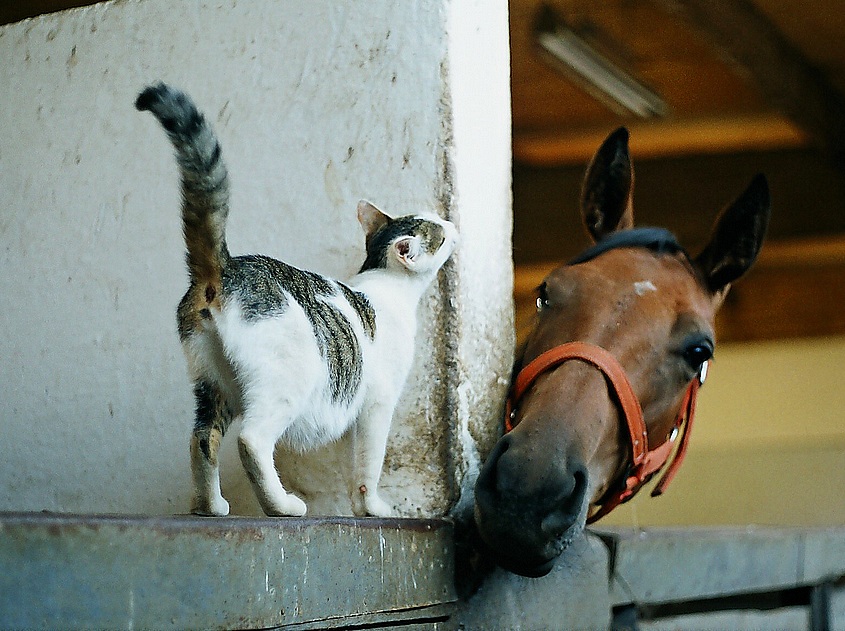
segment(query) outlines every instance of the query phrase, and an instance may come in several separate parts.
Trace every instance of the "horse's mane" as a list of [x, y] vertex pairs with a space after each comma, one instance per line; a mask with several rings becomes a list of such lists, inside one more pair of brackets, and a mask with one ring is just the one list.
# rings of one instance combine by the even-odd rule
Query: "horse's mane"
[[612, 233], [585, 250], [568, 262], [568, 265], [574, 265], [588, 261], [610, 250], [625, 247], [639, 247], [646, 248], [660, 254], [674, 254], [685, 251], [671, 232], [663, 228], [651, 227], [641, 227]]

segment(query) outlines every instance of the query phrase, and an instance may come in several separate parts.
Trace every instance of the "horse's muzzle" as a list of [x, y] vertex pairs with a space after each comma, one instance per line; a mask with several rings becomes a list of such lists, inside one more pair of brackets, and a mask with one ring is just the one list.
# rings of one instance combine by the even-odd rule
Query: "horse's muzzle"
[[517, 433], [509, 433], [499, 440], [482, 468], [475, 489], [475, 518], [479, 533], [499, 565], [512, 572], [526, 576], [543, 576], [551, 570], [555, 560], [583, 528], [586, 517], [587, 472], [583, 465], [569, 461], [564, 462], [535, 457], [530, 446], [521, 445]]

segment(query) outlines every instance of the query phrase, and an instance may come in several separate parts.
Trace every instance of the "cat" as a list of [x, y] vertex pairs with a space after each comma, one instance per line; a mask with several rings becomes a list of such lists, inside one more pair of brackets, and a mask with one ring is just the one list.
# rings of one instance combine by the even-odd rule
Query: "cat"
[[275, 468], [274, 449], [279, 441], [296, 450], [309, 450], [338, 439], [348, 431], [354, 432], [350, 495], [355, 515], [390, 516], [394, 509], [378, 495], [378, 487], [392, 416], [413, 361], [417, 307], [424, 293], [457, 246], [458, 234], [454, 225], [430, 212], [392, 218], [365, 200], [357, 205], [358, 218], [366, 234], [366, 257], [358, 273], [346, 284], [262, 255], [231, 256], [226, 245], [225, 227], [229, 206], [230, 182], [215, 132], [187, 95], [160, 82], [141, 91], [135, 103], [137, 110], [150, 111], [162, 125], [174, 147], [181, 176], [182, 216], [190, 284], [177, 309], [178, 331], [193, 384], [196, 414], [190, 449], [195, 496], [191, 511], [200, 515], [227, 516], [230, 506], [221, 494], [218, 455], [221, 440], [234, 419], [243, 418], [237, 444], [241, 461], [264, 513], [271, 516], [303, 516], [307, 509], [305, 502], [282, 486]]

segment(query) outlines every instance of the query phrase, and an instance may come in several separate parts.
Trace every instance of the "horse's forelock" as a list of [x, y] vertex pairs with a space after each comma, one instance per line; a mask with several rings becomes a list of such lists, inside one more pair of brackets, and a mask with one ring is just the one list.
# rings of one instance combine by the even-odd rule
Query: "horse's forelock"
[[641, 227], [612, 233], [585, 250], [569, 261], [567, 265], [575, 265], [589, 261], [606, 252], [617, 248], [634, 247], [645, 248], [660, 253], [674, 254], [685, 251], [671, 232], [663, 228], [649, 227]]

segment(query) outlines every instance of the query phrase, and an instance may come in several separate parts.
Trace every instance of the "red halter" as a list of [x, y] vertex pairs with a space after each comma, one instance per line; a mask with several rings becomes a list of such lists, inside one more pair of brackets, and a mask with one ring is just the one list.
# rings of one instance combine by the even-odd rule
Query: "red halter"
[[640, 404], [622, 367], [610, 353], [601, 347], [582, 342], [571, 342], [553, 348], [540, 355], [521, 370], [515, 380], [506, 404], [505, 428], [508, 433], [514, 428], [513, 419], [517, 405], [525, 393], [539, 376], [570, 359], [579, 359], [592, 365], [601, 371], [611, 384], [618, 399], [629, 432], [631, 451], [631, 466], [621, 488], [606, 495], [597, 510], [587, 517], [587, 523], [593, 523], [635, 495], [646, 482], [665, 465], [669, 459], [675, 439], [684, 426], [678, 448], [672, 461], [662, 478], [651, 492], [652, 497], [660, 495], [670, 483], [685, 457], [694, 416], [697, 391], [706, 378], [708, 363], [703, 365], [698, 376], [690, 384], [675, 420], [671, 436], [661, 445], [649, 452], [647, 432]]

